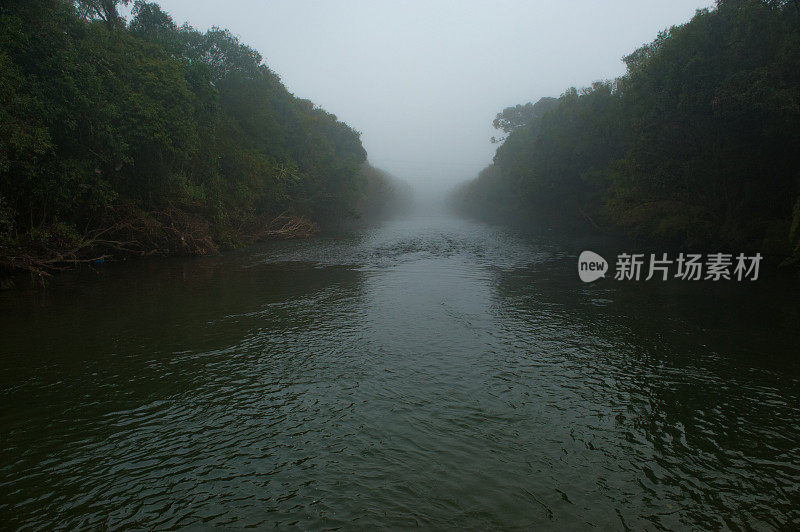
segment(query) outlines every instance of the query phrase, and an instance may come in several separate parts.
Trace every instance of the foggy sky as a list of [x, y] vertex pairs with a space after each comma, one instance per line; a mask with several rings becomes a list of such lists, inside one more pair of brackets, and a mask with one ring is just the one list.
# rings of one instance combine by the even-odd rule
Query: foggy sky
[[584, 87], [596, 80], [613, 78], [625, 72], [621, 57], [655, 38], [659, 30], [688, 21], [697, 8], [712, 6], [711, 0], [665, 0], [467, 1], [463, 0], [393, 1], [367, 0], [328, 1], [282, 0], [162, 0], [157, 2], [180, 24], [186, 22], [202, 32], [214, 25], [229, 29], [244, 43], [261, 52], [267, 65], [278, 74], [291, 93], [314, 102], [360, 131], [371, 162], [421, 189], [439, 190], [470, 178], [490, 162], [496, 148], [488, 139], [499, 133], [490, 127], [494, 115], [505, 107], [560, 94], [569, 86]]

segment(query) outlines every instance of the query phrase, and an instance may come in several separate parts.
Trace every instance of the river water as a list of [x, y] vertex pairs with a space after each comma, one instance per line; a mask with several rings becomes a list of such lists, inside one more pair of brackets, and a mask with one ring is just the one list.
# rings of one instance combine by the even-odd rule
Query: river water
[[576, 255], [585, 244], [525, 234], [446, 216], [422, 215], [355, 232], [303, 241], [275, 242], [215, 257], [154, 259], [59, 275], [46, 290], [20, 289], [0, 293], [1, 339], [0, 521], [4, 528], [195, 527], [297, 526], [301, 528], [431, 527], [450, 528], [781, 528], [800, 522], [800, 294], [795, 283], [765, 277], [753, 283], [625, 282], [610, 279], [584, 285], [577, 277]]

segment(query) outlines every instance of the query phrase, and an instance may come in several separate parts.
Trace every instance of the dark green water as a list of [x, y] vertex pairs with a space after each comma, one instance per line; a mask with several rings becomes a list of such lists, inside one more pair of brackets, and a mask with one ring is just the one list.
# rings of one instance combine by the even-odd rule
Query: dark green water
[[349, 236], [272, 244], [218, 257], [142, 261], [60, 276], [46, 291], [20, 290], [0, 293], [1, 345], [0, 522], [4, 528], [241, 527], [247, 526], [485, 528], [788, 528], [800, 522], [800, 293], [794, 283], [765, 277], [756, 283], [616, 282], [579, 283], [575, 259], [580, 247], [447, 217], [430, 216], [396, 221]]

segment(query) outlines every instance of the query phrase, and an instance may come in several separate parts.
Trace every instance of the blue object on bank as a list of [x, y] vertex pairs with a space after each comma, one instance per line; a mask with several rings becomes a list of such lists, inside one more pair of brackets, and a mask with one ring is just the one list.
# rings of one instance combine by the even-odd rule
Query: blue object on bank
[[100, 265], [98, 264], [102, 264], [105, 262], [105, 258], [103, 257], [101, 257], [93, 260], [93, 264]]

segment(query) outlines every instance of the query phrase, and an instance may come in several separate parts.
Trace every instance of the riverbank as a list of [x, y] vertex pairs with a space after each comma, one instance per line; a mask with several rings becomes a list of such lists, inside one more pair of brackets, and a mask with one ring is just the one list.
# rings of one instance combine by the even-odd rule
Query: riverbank
[[627, 72], [614, 80], [597, 81], [584, 88], [566, 87], [561, 95], [506, 108], [497, 114], [493, 126], [504, 133], [491, 164], [456, 192], [453, 200], [464, 213], [513, 218], [556, 226], [602, 227], [621, 231], [638, 240], [688, 249], [729, 250], [775, 257], [775, 261], [791, 268], [800, 265], [800, 189], [797, 178], [800, 168], [800, 65], [800, 13], [796, 4], [760, 1], [720, 2], [713, 8], [698, 10], [689, 22], [669, 28], [623, 58]]
[[[23, 271], [40, 280], [65, 267], [108, 260], [166, 254], [205, 255], [267, 239], [304, 237], [362, 212], [380, 211], [392, 191], [386, 174], [369, 166], [359, 132], [310, 101], [295, 97], [255, 50], [240, 42], [231, 32], [214, 27], [202, 32], [176, 22], [155, 3], [136, 2], [129, 23], [118, 15], [115, 1], [82, 8], [80, 2], [14, 2], [0, 9], [0, 131], [0, 276]], [[88, 16], [95, 7], [102, 16]]]
[[84, 264], [100, 264], [104, 262], [169, 255], [212, 255], [224, 250], [237, 248], [272, 239], [308, 238], [320, 232], [320, 226], [308, 218], [288, 210], [276, 216], [252, 217], [248, 220], [230, 221], [223, 225], [212, 224], [204, 214], [174, 208], [162, 211], [147, 212], [129, 207], [112, 211], [104, 228], [89, 231], [79, 237], [49, 233], [36, 241], [35, 237], [25, 239], [16, 247], [0, 247], [0, 286], [7, 288], [13, 286], [13, 277], [28, 273], [34, 281], [42, 282], [57, 272]]

